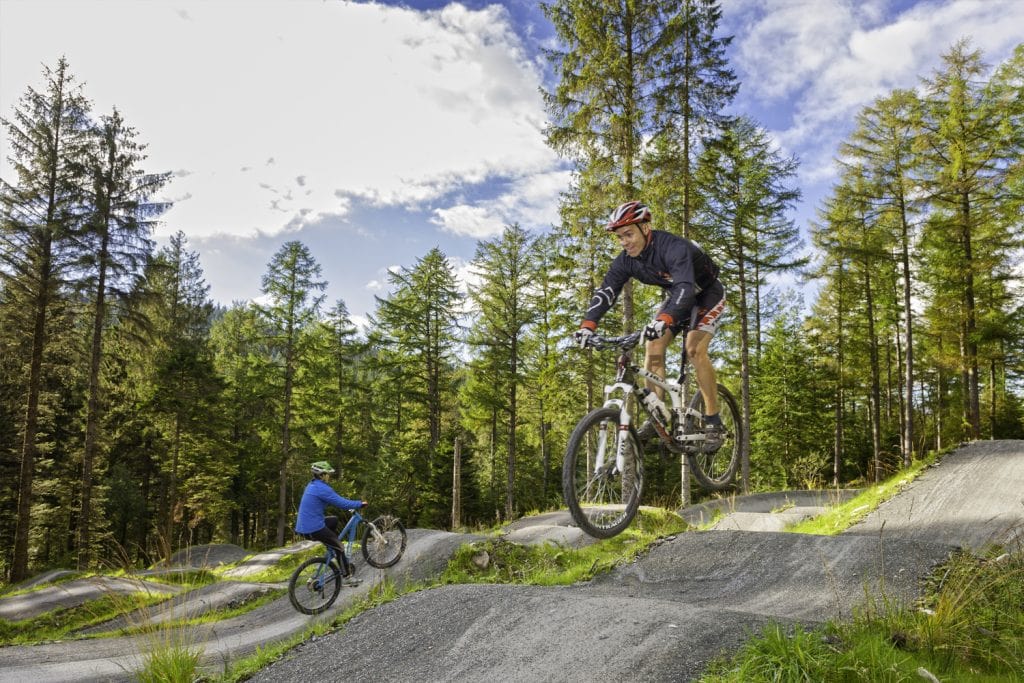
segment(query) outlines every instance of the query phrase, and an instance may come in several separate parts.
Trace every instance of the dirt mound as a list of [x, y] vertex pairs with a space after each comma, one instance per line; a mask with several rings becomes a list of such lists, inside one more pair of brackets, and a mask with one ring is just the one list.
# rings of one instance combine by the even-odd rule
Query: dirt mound
[[174, 553], [168, 561], [160, 563], [161, 567], [213, 568], [224, 564], [232, 564], [240, 561], [250, 554], [241, 547], [231, 544], [206, 544], [208, 545], [191, 546]]

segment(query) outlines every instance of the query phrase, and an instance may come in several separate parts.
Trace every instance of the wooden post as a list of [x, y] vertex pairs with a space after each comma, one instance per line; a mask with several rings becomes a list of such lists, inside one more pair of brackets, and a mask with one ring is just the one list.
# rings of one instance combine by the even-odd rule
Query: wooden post
[[456, 437], [454, 443], [453, 481], [452, 486], [452, 511], [451, 526], [453, 530], [461, 526], [461, 441], [459, 437]]

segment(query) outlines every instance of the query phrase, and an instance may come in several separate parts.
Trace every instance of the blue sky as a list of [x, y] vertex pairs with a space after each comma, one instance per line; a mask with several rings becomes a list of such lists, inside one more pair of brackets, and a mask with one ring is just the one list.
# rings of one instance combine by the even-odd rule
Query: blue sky
[[[329, 305], [341, 297], [357, 319], [373, 312], [375, 295], [384, 296], [387, 269], [409, 265], [437, 245], [464, 274], [480, 239], [493, 237], [509, 222], [544, 231], [556, 221], [558, 193], [568, 186], [570, 167], [543, 144], [545, 114], [538, 89], [552, 86], [550, 69], [540, 53], [555, 37], [536, 3], [526, 1], [369, 3], [329, 0], [0, 0], [0, 115], [8, 119], [27, 86], [41, 88], [41, 69], [65, 55], [99, 116], [116, 106], [149, 149], [145, 169], [175, 173], [165, 197], [176, 202], [156, 236], [161, 242], [180, 229], [200, 256], [213, 299], [224, 304], [257, 297], [266, 264], [284, 241], [302, 240], [322, 266]], [[940, 54], [965, 35], [995, 66], [1024, 38], [1024, 0], [723, 0], [722, 34], [735, 36], [729, 55], [742, 86], [733, 111], [751, 116], [770, 132], [783, 153], [801, 161], [798, 183], [805, 195], [793, 218], [804, 228], [834, 179], [831, 159], [859, 109], [895, 87], [914, 87], [938, 66]], [[6, 133], [0, 134], [0, 176], [11, 180]], [[609, 197], [609, 209], [624, 198]]]

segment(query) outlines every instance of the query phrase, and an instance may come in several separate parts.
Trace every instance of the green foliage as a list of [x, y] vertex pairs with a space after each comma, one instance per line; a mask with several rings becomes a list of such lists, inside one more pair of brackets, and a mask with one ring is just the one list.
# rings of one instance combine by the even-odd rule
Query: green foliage
[[828, 402], [827, 388], [820, 368], [807, 361], [815, 356], [796, 315], [784, 314], [775, 319], [767, 334], [752, 384], [752, 394], [757, 397], [755, 411], [751, 417], [752, 449], [751, 457], [753, 474], [751, 484], [754, 489], [777, 490], [808, 488], [819, 488], [826, 482], [829, 459], [821, 446], [829, 441], [829, 425], [820, 407]]
[[869, 606], [849, 624], [832, 624], [809, 630], [802, 626], [769, 625], [734, 656], [714, 663], [701, 680], [706, 683], [723, 683], [727, 681], [922, 681], [922, 669], [938, 680], [976, 681], [1019, 680], [1024, 674], [1024, 612], [1018, 608], [1024, 598], [1024, 563], [1018, 553], [982, 558], [963, 553], [933, 574], [934, 590], [921, 607], [912, 610], [898, 605]]
[[641, 508], [632, 525], [624, 532], [615, 537], [578, 549], [571, 549], [553, 544], [538, 546], [519, 545], [498, 539], [464, 545], [459, 548], [440, 579], [440, 583], [518, 583], [540, 585], [568, 585], [591, 578], [598, 573], [633, 560], [661, 538], [684, 531], [687, 524], [673, 513], [661, 509]]
[[[410, 526], [445, 527], [452, 523], [456, 442], [459, 450], [460, 526], [471, 528], [561, 504], [559, 473], [567, 435], [614, 375], [614, 356], [571, 348], [567, 341], [617, 247], [602, 227], [609, 208], [635, 195], [654, 207], [656, 227], [692, 235], [722, 264], [730, 314], [711, 348], [721, 381], [749, 402], [753, 487], [795, 487], [890, 476], [923, 455], [975, 435], [1011, 438], [1023, 435], [1024, 315], [1018, 269], [1024, 146], [1024, 48], [990, 72], [964, 42], [953, 46], [917, 92], [889, 92], [858, 114], [853, 132], [839, 147], [840, 177], [813, 230], [816, 297], [807, 311], [771, 281], [803, 264], [805, 255], [790, 214], [796, 160], [783, 156], [756, 121], [722, 116], [737, 87], [725, 56], [730, 38], [717, 35], [723, 9], [713, 0], [597, 6], [558, 0], [544, 6], [560, 41], [549, 54], [558, 81], [545, 96], [551, 119], [547, 141], [575, 165], [553, 229], [536, 234], [515, 226], [480, 242], [467, 306], [455, 268], [437, 247], [392, 273], [367, 332], [358, 330], [342, 300], [325, 310], [319, 264], [302, 242], [286, 242], [267, 266], [262, 304], [212, 305], [199, 258], [179, 232], [156, 254], [148, 231], [165, 206], [150, 202], [167, 175], [143, 171], [144, 147], [116, 109], [96, 121], [65, 60], [44, 71], [43, 88], [28, 91], [6, 120], [15, 175], [0, 182], [0, 526], [0, 570], [5, 577], [117, 555], [125, 566], [145, 567], [183, 545], [226, 541], [252, 549], [284, 544], [312, 460], [332, 461], [340, 491], [396, 513]], [[608, 333], [634, 326], [660, 303], [657, 288], [629, 289], [601, 324]], [[678, 457], [650, 457], [646, 502], [673, 507], [681, 497]]]
[[830, 508], [820, 515], [787, 528], [789, 532], [825, 535], [834, 535], [840, 533], [864, 518], [881, 504], [904, 490], [912, 481], [934, 463], [939, 454], [933, 454], [915, 462], [913, 466], [866, 490], [850, 500]]
[[49, 641], [65, 640], [74, 636], [76, 632], [92, 626], [104, 623], [128, 611], [127, 606], [138, 607], [149, 607], [168, 600], [167, 596], [142, 592], [129, 597], [121, 595], [109, 595], [72, 608], [58, 609], [21, 621], [0, 620], [0, 645], [26, 645]]

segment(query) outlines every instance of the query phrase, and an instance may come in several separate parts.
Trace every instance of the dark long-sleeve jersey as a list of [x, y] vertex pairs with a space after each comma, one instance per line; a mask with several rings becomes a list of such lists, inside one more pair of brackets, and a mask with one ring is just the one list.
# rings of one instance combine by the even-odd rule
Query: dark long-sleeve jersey
[[651, 240], [637, 257], [631, 257], [624, 251], [614, 259], [599, 288], [595, 291], [584, 317], [583, 326], [595, 329], [602, 316], [612, 307], [625, 284], [632, 277], [643, 283], [658, 286], [666, 290], [668, 295], [659, 312], [657, 317], [671, 325], [689, 315], [694, 305], [696, 295], [713, 284], [717, 280], [719, 269], [696, 242], [659, 230], [651, 230]]

